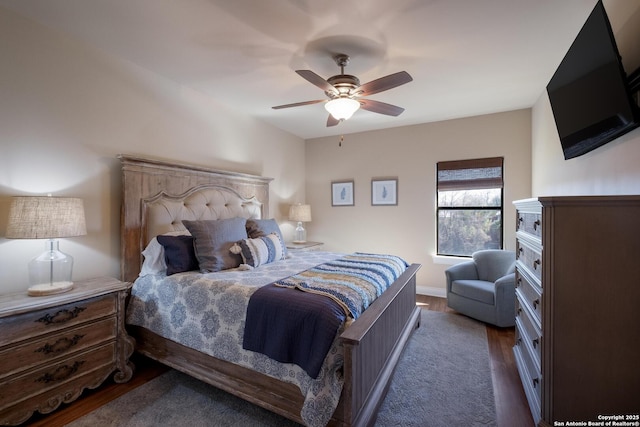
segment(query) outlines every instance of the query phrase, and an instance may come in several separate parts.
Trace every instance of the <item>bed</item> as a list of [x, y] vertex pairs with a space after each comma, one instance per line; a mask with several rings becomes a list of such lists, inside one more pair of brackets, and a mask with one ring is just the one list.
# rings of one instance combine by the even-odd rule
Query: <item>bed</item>
[[[269, 218], [269, 178], [124, 155], [119, 155], [122, 171], [121, 252], [121, 279], [132, 283], [138, 279], [143, 263], [142, 253], [154, 236], [175, 232], [184, 228], [182, 221], [240, 217], [258, 219]], [[342, 331], [337, 340], [343, 385], [338, 404], [327, 425], [340, 426], [365, 426], [374, 424], [377, 411], [385, 395], [396, 365], [412, 331], [420, 324], [420, 310], [416, 305], [416, 273], [421, 265], [411, 264], [399, 276], [361, 315]], [[301, 424], [306, 424], [301, 414], [305, 403], [305, 397], [297, 385], [239, 364], [229, 362], [175, 341], [142, 326], [128, 325], [129, 332], [136, 339], [136, 351], [144, 355]], [[305, 262], [313, 262], [313, 257], [332, 256], [316, 254]]]

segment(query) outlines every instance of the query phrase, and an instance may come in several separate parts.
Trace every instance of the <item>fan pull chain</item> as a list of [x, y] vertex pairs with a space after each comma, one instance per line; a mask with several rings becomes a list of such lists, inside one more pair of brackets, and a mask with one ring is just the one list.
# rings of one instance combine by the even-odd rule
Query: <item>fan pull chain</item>
[[340, 137], [339, 143], [339, 147], [342, 147], [342, 143], [344, 139], [344, 137], [342, 134]]

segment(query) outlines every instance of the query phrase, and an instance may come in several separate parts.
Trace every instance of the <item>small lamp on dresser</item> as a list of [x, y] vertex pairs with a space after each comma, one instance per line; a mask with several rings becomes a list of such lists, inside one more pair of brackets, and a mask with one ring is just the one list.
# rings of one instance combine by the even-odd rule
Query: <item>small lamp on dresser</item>
[[301, 223], [311, 221], [311, 210], [310, 205], [300, 204], [290, 205], [289, 216], [289, 221], [297, 221], [297, 226], [295, 230], [294, 238], [293, 243], [302, 243], [306, 242], [306, 231]]
[[45, 252], [35, 258], [28, 264], [29, 282], [28, 294], [32, 296], [48, 295], [62, 293], [70, 290], [73, 286], [72, 278], [73, 258], [59, 250], [59, 242], [55, 239], [86, 235], [86, 228], [83, 199], [75, 198], [28, 196], [20, 196], [12, 198], [7, 227], [6, 238], [17, 239], [48, 239], [45, 246]]

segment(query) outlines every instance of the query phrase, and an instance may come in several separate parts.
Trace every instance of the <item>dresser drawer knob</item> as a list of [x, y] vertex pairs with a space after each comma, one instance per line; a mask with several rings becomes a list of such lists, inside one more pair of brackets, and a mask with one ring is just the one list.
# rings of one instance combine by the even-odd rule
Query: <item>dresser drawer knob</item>
[[536, 299], [532, 301], [533, 307], [535, 309], [537, 309], [537, 307], [540, 302], [538, 298], [536, 298]]
[[537, 268], [541, 263], [540, 259], [536, 259], [533, 263], [533, 266], [534, 270], [537, 270]]
[[536, 388], [539, 383], [539, 379], [538, 378], [534, 378], [532, 381], [533, 387]]
[[520, 287], [522, 283], [522, 278], [520, 277], [518, 277], [516, 281], [516, 288]]
[[38, 382], [42, 382], [46, 384], [57, 381], [62, 381], [67, 379], [77, 372], [81, 365], [84, 364], [84, 361], [76, 361], [72, 366], [64, 365], [60, 366], [52, 373], [47, 373], [40, 377], [35, 380]]
[[44, 323], [45, 325], [58, 324], [64, 323], [77, 317], [80, 313], [86, 309], [86, 307], [76, 307], [72, 310], [64, 309], [58, 311], [54, 315], [48, 314], [36, 320], [36, 322]]
[[537, 348], [537, 347], [539, 343], [539, 338], [536, 338], [532, 340], [533, 347], [536, 348]]
[[35, 350], [35, 352], [40, 352], [46, 354], [63, 352], [69, 349], [78, 343], [84, 336], [76, 334], [71, 338], [65, 337], [58, 339], [55, 343], [51, 344], [48, 343], [41, 347]]
[[533, 224], [533, 227], [534, 231], [537, 231], [537, 228], [540, 226], [541, 222], [540, 220], [536, 220]]

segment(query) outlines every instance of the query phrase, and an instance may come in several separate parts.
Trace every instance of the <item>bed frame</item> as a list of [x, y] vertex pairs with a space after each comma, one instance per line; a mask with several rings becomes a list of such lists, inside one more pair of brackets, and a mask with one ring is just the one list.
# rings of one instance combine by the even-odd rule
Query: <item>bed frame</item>
[[[165, 208], [167, 215], [150, 214], [150, 207], [160, 201], [169, 202], [169, 206], [177, 206], [196, 192], [221, 191], [225, 194], [237, 197], [247, 216], [269, 217], [269, 183], [272, 179], [252, 175], [214, 170], [207, 168], [120, 155], [122, 167], [123, 200], [121, 222], [121, 279], [132, 283], [138, 275], [142, 261], [141, 251], [155, 234], [181, 228], [179, 209]], [[412, 332], [420, 324], [420, 310], [416, 305], [416, 273], [421, 265], [413, 263], [340, 337], [344, 347], [344, 386], [339, 404], [329, 424], [333, 426], [370, 426], [375, 422], [377, 411], [385, 396], [397, 362]], [[304, 398], [297, 387], [237, 365], [212, 357], [163, 338], [143, 328], [129, 326], [129, 331], [136, 340], [136, 351], [171, 367], [299, 423], [303, 423], [300, 413]], [[211, 209], [206, 209], [200, 218], [210, 218]]]

